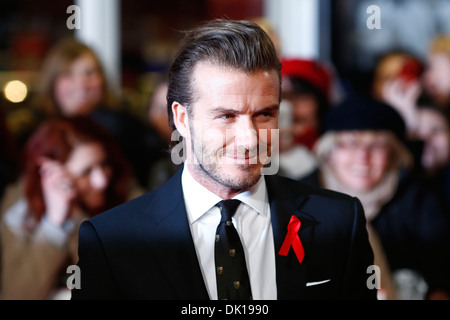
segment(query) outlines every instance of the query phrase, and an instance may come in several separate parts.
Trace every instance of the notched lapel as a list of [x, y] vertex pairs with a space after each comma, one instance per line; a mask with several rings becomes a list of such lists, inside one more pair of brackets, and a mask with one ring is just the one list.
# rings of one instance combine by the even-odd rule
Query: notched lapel
[[159, 248], [153, 253], [166, 277], [162, 277], [161, 281], [167, 281], [170, 287], [165, 290], [170, 291], [169, 296], [176, 297], [170, 299], [200, 299], [205, 300], [209, 299], [205, 283], [204, 282], [191, 233], [184, 202], [181, 191], [181, 172], [178, 171], [179, 178], [174, 181], [173, 185], [169, 185], [168, 189], [164, 191], [167, 195], [166, 200], [173, 204], [170, 210], [161, 208], [163, 212], [153, 229], [148, 232], [154, 232], [151, 237], [152, 241], [160, 238]]
[[[306, 275], [309, 256], [311, 252], [314, 227], [317, 223], [314, 217], [301, 210], [309, 198], [307, 195], [302, 195], [288, 199], [284, 196], [277, 197], [282, 191], [269, 193], [269, 198], [271, 210], [271, 216], [275, 246], [276, 262], [277, 295], [279, 300], [300, 299], [304, 297], [306, 282]], [[278, 253], [287, 234], [289, 221], [293, 214], [301, 221], [301, 226], [298, 234], [303, 246], [305, 253], [302, 263], [299, 262], [291, 246], [287, 256], [278, 255]]]

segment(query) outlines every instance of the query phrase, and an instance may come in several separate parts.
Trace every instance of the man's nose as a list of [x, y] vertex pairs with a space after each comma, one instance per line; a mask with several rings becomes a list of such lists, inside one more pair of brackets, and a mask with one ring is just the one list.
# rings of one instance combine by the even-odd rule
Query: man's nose
[[251, 151], [253, 149], [257, 146], [258, 135], [256, 127], [251, 119], [244, 119], [240, 121], [236, 127], [235, 140], [237, 145]]

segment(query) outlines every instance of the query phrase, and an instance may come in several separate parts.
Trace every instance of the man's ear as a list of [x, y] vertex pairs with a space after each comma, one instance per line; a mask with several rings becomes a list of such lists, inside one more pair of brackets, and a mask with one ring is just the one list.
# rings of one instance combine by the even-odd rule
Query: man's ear
[[172, 104], [172, 109], [174, 124], [180, 135], [186, 138], [190, 137], [190, 128], [188, 112], [187, 108], [182, 105], [176, 101], [175, 100]]

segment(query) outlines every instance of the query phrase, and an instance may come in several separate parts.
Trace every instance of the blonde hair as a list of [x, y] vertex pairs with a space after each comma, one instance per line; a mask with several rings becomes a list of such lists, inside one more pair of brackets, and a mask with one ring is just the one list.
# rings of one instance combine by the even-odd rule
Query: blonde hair
[[[410, 169], [413, 165], [413, 158], [410, 152], [406, 147], [393, 133], [388, 131], [384, 131], [389, 135], [389, 146], [392, 153], [390, 157], [390, 168], [401, 168]], [[320, 166], [328, 163], [328, 159], [331, 153], [337, 145], [340, 132], [336, 131], [331, 131], [322, 135], [315, 145], [315, 152]]]
[[450, 57], [450, 36], [448, 35], [442, 35], [434, 38], [431, 44], [429, 51], [431, 53], [441, 53], [446, 54]]
[[43, 112], [49, 115], [60, 115], [61, 111], [55, 97], [54, 90], [55, 83], [58, 77], [65, 71], [68, 66], [83, 55], [90, 54], [94, 59], [98, 67], [99, 72], [103, 81], [102, 96], [103, 97], [101, 103], [110, 106], [114, 106], [117, 102], [115, 98], [108, 87], [105, 74], [100, 60], [94, 50], [85, 44], [73, 38], [66, 38], [57, 43], [49, 52], [43, 64], [36, 103]]

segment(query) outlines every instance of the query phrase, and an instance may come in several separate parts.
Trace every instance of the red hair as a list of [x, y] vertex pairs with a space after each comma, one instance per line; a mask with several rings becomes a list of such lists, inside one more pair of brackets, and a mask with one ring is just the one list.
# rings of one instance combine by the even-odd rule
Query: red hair
[[[42, 191], [39, 158], [46, 157], [64, 163], [67, 161], [73, 149], [78, 145], [82, 143], [89, 143], [94, 142], [102, 145], [108, 161], [112, 168], [112, 179], [106, 191], [107, 195], [104, 211], [123, 202], [126, 200], [128, 183], [127, 182], [130, 172], [130, 167], [122, 155], [116, 142], [111, 134], [89, 117], [84, 117], [80, 116], [71, 118], [56, 118], [50, 119], [41, 124], [25, 145], [25, 195], [28, 205], [30, 213], [38, 221], [41, 219], [45, 211], [45, 204]], [[91, 216], [95, 215], [98, 212], [86, 212]]]

